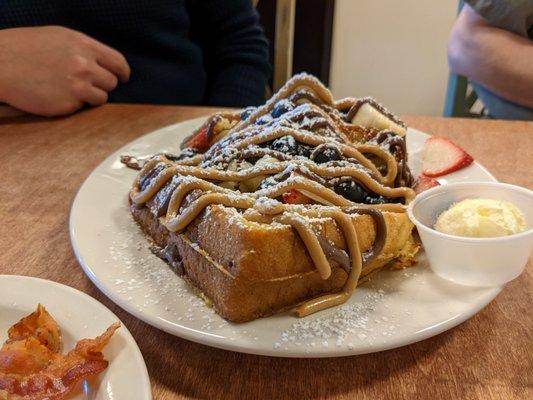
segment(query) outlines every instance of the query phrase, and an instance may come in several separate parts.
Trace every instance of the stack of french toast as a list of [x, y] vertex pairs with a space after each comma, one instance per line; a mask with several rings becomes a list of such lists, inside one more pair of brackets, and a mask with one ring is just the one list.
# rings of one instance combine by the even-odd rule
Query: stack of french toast
[[204, 298], [222, 317], [235, 322], [244, 322], [290, 309], [303, 316], [344, 303], [349, 299], [359, 282], [373, 272], [384, 267], [405, 267], [415, 264], [419, 246], [412, 234], [413, 227], [405, 212], [406, 206], [414, 196], [413, 181], [407, 162], [406, 127], [404, 123], [371, 98], [348, 98], [335, 101], [327, 88], [309, 74], [294, 75], [264, 106], [247, 108], [239, 112], [224, 112], [215, 114], [183, 141], [180, 154], [158, 154], [143, 162], [130, 191], [131, 212], [139, 225], [155, 244], [156, 252]]

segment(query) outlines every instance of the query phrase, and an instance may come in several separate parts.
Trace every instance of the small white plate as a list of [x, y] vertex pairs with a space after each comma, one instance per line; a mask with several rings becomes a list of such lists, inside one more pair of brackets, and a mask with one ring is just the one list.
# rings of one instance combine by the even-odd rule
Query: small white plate
[[[63, 353], [71, 350], [80, 339], [96, 337], [101, 334], [113, 323], [120, 320], [110, 310], [91, 297], [75, 289], [55, 282], [29, 277], [10, 275], [0, 275], [0, 340], [2, 344], [7, 338], [7, 329], [23, 317], [33, 312], [40, 302], [46, 308], [61, 328], [63, 340]], [[102, 400], [135, 399], [152, 400], [150, 381], [145, 364], [139, 348], [127, 328], [122, 324], [103, 351], [105, 357], [109, 362], [109, 367], [97, 377], [87, 380], [84, 385], [80, 383], [66, 399], [73, 400]]]
[[[439, 278], [429, 268], [422, 252], [418, 266], [400, 271], [382, 271], [368, 283], [359, 287], [346, 305], [321, 312], [300, 320], [288, 312], [242, 324], [228, 323], [207, 307], [167, 265], [150, 252], [148, 242], [130, 216], [127, 198], [129, 189], [137, 172], [124, 167], [119, 160], [120, 154], [147, 155], [162, 151], [176, 152], [182, 139], [203, 122], [203, 118], [169, 126], [141, 137], [115, 152], [99, 165], [80, 188], [72, 207], [70, 219], [70, 230], [73, 247], [79, 261], [88, 276], [113, 301], [138, 318], [171, 334], [208, 345], [241, 352], [284, 357], [321, 357], [342, 356], [374, 352], [402, 346], [430, 337], [454, 327], [472, 316], [488, 304], [500, 292], [501, 288], [473, 288], [456, 285]], [[496, 180], [481, 166], [475, 163], [469, 167], [445, 177], [440, 182], [479, 181], [492, 181]], [[410, 128], [408, 135], [408, 148], [412, 169], [416, 175], [420, 168], [420, 151], [428, 135]]]

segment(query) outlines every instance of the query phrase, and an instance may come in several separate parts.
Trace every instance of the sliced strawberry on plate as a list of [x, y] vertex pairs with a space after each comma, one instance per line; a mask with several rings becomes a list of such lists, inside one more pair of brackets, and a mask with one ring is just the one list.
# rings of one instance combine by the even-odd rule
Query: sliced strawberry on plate
[[433, 187], [438, 186], [441, 184], [436, 180], [432, 178], [425, 175], [420, 175], [416, 181], [414, 187], [415, 192], [418, 194]]
[[201, 152], [205, 152], [210, 146], [209, 136], [208, 135], [210, 127], [210, 123], [206, 123], [187, 141], [186, 146], [194, 148]]
[[297, 190], [293, 189], [292, 189], [287, 192], [283, 193], [282, 198], [283, 202], [287, 204], [308, 204], [312, 201], [309, 198]]
[[448, 174], [463, 168], [469, 165], [473, 162], [473, 158], [461, 148], [448, 139], [441, 137], [432, 137], [425, 141], [422, 156], [422, 173], [427, 176], [432, 177], [436, 177]]

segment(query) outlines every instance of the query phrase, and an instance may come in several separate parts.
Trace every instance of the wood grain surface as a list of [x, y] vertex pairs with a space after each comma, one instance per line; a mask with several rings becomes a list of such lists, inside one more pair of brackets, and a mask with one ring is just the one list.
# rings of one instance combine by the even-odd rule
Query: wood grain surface
[[[533, 399], [533, 319], [532, 306], [533, 280], [531, 261], [522, 276], [509, 284], [493, 302], [470, 320], [451, 330], [430, 339], [405, 347], [375, 354], [333, 359], [280, 359], [234, 353], [189, 342], [162, 332], [134, 318], [108, 300], [86, 277], [74, 257], [68, 236], [68, 219], [71, 203], [81, 183], [107, 155], [138, 136], [165, 125], [211, 113], [212, 109], [205, 108], [119, 105], [108, 105], [63, 118], [47, 119], [0, 112], [0, 273], [27, 275], [53, 280], [80, 289], [99, 300], [119, 316], [134, 336], [144, 356], [150, 374], [154, 399], [503, 399]], [[501, 181], [533, 188], [533, 123], [451, 119], [428, 117], [405, 117], [408, 124], [426, 132], [450, 137], [469, 152]]]

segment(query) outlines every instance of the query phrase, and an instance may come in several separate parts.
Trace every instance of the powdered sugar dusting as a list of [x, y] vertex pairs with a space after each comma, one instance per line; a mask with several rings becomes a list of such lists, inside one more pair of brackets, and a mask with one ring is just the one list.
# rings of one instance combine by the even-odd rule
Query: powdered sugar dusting
[[316, 347], [327, 348], [331, 346], [353, 348], [357, 345], [356, 341], [373, 341], [378, 329], [381, 336], [392, 336], [397, 327], [384, 316], [380, 319], [371, 319], [378, 304], [382, 302], [386, 293], [381, 289], [369, 293], [361, 300], [356, 303], [350, 303], [340, 306], [325, 316], [312, 317], [312, 316], [297, 320], [289, 328], [282, 332], [279, 338], [273, 345], [274, 349], [286, 348], [290, 345], [303, 346], [307, 351]]
[[[204, 300], [193, 292], [183, 280], [174, 273], [166, 263], [155, 256], [149, 249], [150, 244], [143, 236], [139, 228], [130, 217], [125, 229], [121, 229], [109, 247], [109, 257], [104, 261], [113, 271], [113, 275], [116, 276], [117, 268], [121, 270], [119, 275], [125, 278], [116, 278], [112, 281], [116, 286], [114, 291], [122, 296], [140, 312], [153, 313], [161, 313], [160, 317], [182, 323], [191, 323], [201, 330], [210, 331], [228, 326], [228, 322], [217, 316], [214, 310], [206, 304]], [[183, 313], [183, 307], [175, 308], [176, 300], [187, 307]]]
[[[259, 337], [264, 337], [262, 320], [254, 321], [248, 324], [232, 324], [222, 318], [178, 276], [169, 267], [165, 262], [157, 258], [149, 249], [149, 244], [144, 238], [134, 221], [130, 218], [127, 223], [127, 228], [116, 235], [109, 248], [109, 256], [105, 261], [113, 271], [115, 292], [119, 294], [140, 312], [151, 314], [158, 313], [160, 317], [204, 332], [217, 332], [232, 341], [237, 340], [257, 341]], [[270, 329], [278, 330], [279, 334], [273, 337], [271, 344], [273, 349], [284, 350], [299, 347], [307, 354], [320, 349], [345, 349], [352, 350], [378, 341], [382, 341], [396, 333], [398, 324], [396, 316], [389, 314], [385, 316], [375, 310], [379, 307], [387, 309], [387, 294], [382, 288], [372, 286], [359, 290], [356, 302], [351, 302], [317, 315], [300, 319], [293, 316], [291, 325], [284, 324], [278, 327], [272, 322]], [[262, 198], [261, 202], [270, 203], [276, 200]], [[411, 315], [410, 310], [405, 310], [404, 317]], [[199, 251], [199, 245], [193, 244], [194, 248]]]

